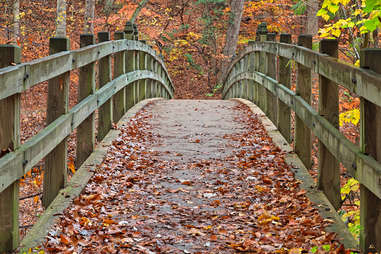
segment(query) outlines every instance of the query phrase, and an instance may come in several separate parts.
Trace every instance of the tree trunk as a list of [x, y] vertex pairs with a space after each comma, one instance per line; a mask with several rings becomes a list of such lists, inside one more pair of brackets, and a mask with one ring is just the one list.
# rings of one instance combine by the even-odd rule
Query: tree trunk
[[138, 7], [135, 10], [130, 20], [131, 23], [135, 23], [135, 21], [138, 16], [143, 8], [148, 2], [150, 0], [141, 0], [139, 3]]
[[13, 5], [13, 31], [11, 35], [11, 40], [13, 44], [17, 44], [20, 34], [20, 24], [19, 19], [20, 21], [19, 11], [19, 7], [20, 3], [19, 0], [14, 0]]
[[95, 10], [95, 0], [86, 0], [86, 6], [84, 32], [86, 34], [93, 34], [94, 32], [94, 23], [93, 25]]
[[57, 0], [57, 9], [56, 28], [56, 37], [66, 37], [66, 0]]
[[225, 60], [223, 60], [221, 72], [223, 73], [225, 72], [229, 62], [234, 55], [237, 48], [238, 36], [239, 34], [241, 21], [243, 13], [244, 5], [245, 0], [232, 0], [231, 3], [231, 14], [228, 26], [226, 37], [225, 48], [224, 46], [223, 54], [227, 57], [229, 57]]
[[319, 1], [317, 0], [307, 0], [307, 22], [305, 34], [317, 35], [318, 31], [318, 18], [316, 15], [319, 8]]

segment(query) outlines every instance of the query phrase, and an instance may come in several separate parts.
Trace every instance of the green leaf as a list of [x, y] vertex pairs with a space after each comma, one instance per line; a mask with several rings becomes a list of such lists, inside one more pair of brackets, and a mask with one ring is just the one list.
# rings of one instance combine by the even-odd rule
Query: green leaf
[[324, 250], [328, 252], [329, 250], [330, 252], [331, 245], [327, 244], [329, 245], [323, 245], [322, 247]]
[[378, 26], [380, 22], [379, 22], [378, 18], [373, 18], [375, 19], [366, 20], [364, 24], [364, 25], [367, 29], [368, 30], [371, 32], [372, 32], [377, 29]]
[[376, 6], [380, 4], [379, 1], [380, 0], [366, 0], [364, 11], [364, 12], [369, 13], [374, 10]]
[[316, 253], [318, 249], [318, 248], [319, 247], [315, 246], [310, 249], [310, 253]]

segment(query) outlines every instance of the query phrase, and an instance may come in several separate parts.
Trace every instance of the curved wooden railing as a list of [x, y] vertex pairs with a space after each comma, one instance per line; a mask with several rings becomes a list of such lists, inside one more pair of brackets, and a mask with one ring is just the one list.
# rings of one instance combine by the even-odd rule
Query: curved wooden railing
[[[18, 180], [36, 165], [40, 160], [45, 158], [45, 166], [43, 196], [43, 204], [46, 208], [65, 185], [67, 180], [67, 156], [66, 139], [76, 128], [77, 132], [77, 147], [76, 168], [80, 166], [93, 151], [95, 144], [95, 111], [99, 110], [97, 139], [101, 141], [112, 127], [113, 122], [117, 122], [128, 109], [143, 99], [157, 97], [172, 98], [174, 91], [173, 85], [163, 61], [150, 46], [141, 41], [136, 40], [136, 30], [130, 33], [118, 32], [114, 34], [115, 41], [109, 41], [110, 37], [109, 33], [103, 32], [98, 34], [99, 43], [94, 45], [94, 35], [81, 35], [81, 48], [77, 50], [70, 50], [69, 41], [65, 38], [50, 38], [50, 56], [0, 69], [0, 207], [0, 252], [9, 251], [17, 247], [19, 231], [18, 220]], [[47, 127], [21, 145], [20, 140], [20, 94], [45, 81], [49, 81], [48, 90]], [[0, 68], [20, 61], [20, 47], [6, 45], [0, 46]], [[78, 103], [69, 111], [68, 107], [70, 72], [79, 68]], [[96, 88], [95, 63], [98, 63], [99, 89]]]
[[[338, 49], [337, 40], [321, 40], [320, 45], [320, 52], [311, 50], [312, 46], [312, 36], [301, 35], [298, 39], [298, 46], [290, 44], [291, 40], [291, 35], [282, 34], [280, 37], [281, 43], [267, 40], [263, 35], [260, 41], [251, 41], [247, 47], [232, 61], [224, 78], [223, 98], [227, 99], [239, 97], [251, 100], [261, 108], [289, 142], [291, 141], [291, 110], [295, 112], [295, 122], [294, 149], [306, 167], [311, 168], [311, 153], [312, 149], [311, 132], [319, 139], [319, 171], [318, 188], [322, 190], [328, 199], [336, 209], [340, 208], [342, 202], [340, 194], [340, 170], [339, 163], [343, 164], [350, 175], [354, 177], [360, 182], [361, 198], [361, 227], [360, 246], [363, 251], [370, 251], [373, 245], [379, 252], [381, 248], [381, 116], [381, 82], [380, 49], [364, 49], [361, 53], [361, 68], [346, 64], [337, 60]], [[339, 111], [338, 84], [359, 96], [361, 100], [360, 145], [358, 146], [349, 141], [339, 130]], [[320, 76], [319, 89], [319, 108], [317, 112], [311, 105], [311, 74], [312, 70]], [[291, 64], [297, 64], [296, 91], [291, 90]], [[268, 35], [267, 39], [275, 37]]]

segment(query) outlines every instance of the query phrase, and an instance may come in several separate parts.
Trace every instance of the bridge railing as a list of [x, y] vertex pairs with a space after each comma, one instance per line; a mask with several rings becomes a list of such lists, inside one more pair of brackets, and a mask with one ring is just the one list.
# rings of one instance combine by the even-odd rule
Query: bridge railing
[[[319, 139], [319, 175], [317, 187], [321, 189], [335, 208], [339, 209], [342, 204], [340, 192], [340, 162], [345, 166], [349, 174], [360, 182], [361, 202], [360, 211], [361, 223], [360, 246], [363, 251], [371, 250], [371, 246], [375, 246], [377, 250], [381, 251], [381, 74], [381, 49], [365, 49], [361, 51], [360, 68], [341, 62], [337, 59], [338, 53], [338, 45], [336, 40], [321, 40], [319, 52], [311, 50], [312, 46], [312, 36], [304, 35], [299, 36], [297, 45], [291, 45], [291, 36], [287, 34], [282, 34], [279, 42], [275, 42], [274, 34], [262, 35], [260, 41], [251, 41], [247, 47], [232, 61], [224, 78], [223, 97], [226, 99], [239, 97], [251, 100], [261, 108], [277, 127], [284, 137], [291, 143], [291, 111], [295, 111], [295, 122], [294, 149], [306, 167], [311, 169], [312, 133]], [[361, 114], [360, 125], [360, 142], [358, 146], [349, 141], [339, 130], [339, 85], [360, 97], [360, 110]], [[311, 105], [311, 75], [312, 71], [319, 75], [319, 97], [318, 112]], [[297, 67], [295, 91], [291, 90], [291, 67], [295, 63]]]
[[[98, 128], [97, 139], [101, 141], [112, 127], [113, 122], [117, 122], [128, 109], [143, 99], [155, 97], [172, 98], [174, 91], [173, 85], [163, 61], [150, 46], [146, 45], [144, 41], [137, 41], [137, 30], [131, 29], [124, 32], [116, 32], [112, 42], [108, 31], [97, 34], [99, 43], [95, 44], [94, 35], [89, 34], [80, 36], [80, 50], [70, 50], [70, 41], [66, 38], [50, 38], [50, 56], [25, 63], [20, 63], [20, 47], [8, 45], [0, 45], [0, 69], [0, 91], [0, 252], [9, 251], [17, 247], [19, 240], [19, 179], [34, 167], [40, 160], [45, 159], [43, 192], [43, 206], [47, 208], [67, 182], [67, 137], [76, 129], [77, 143], [76, 167], [79, 168], [92, 152], [95, 145], [95, 111], [98, 110]], [[44, 81], [48, 81], [47, 127], [21, 145], [20, 140], [20, 103], [21, 93]], [[68, 103], [69, 96], [70, 72], [79, 69], [78, 103], [69, 110]], [[98, 78], [99, 88], [96, 88], [96, 78]], [[96, 62], [98, 66], [98, 75], [96, 76]]]

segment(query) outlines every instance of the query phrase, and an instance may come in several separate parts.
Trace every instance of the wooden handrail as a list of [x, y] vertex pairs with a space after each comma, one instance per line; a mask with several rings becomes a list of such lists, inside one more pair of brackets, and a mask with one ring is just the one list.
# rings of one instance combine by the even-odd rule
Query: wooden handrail
[[261, 52], [270, 53], [280, 57], [284, 57], [311, 69], [313, 71], [348, 89], [349, 91], [358, 95], [379, 106], [381, 106], [381, 76], [370, 70], [359, 68], [350, 64], [341, 62], [335, 58], [330, 57], [327, 55], [300, 46], [289, 44], [274, 42], [259, 42], [255, 41], [249, 45], [231, 62], [223, 79], [224, 84], [231, 73], [233, 66], [237, 64], [242, 59], [255, 52]]
[[[303, 47], [290, 44], [265, 41], [257, 42], [252, 42], [232, 61], [223, 78], [224, 83], [222, 97], [226, 99], [238, 97], [249, 99], [261, 107], [288, 141], [292, 140], [290, 133], [291, 124], [290, 117], [279, 117], [281, 111], [290, 115], [290, 111], [281, 107], [286, 107], [295, 112], [296, 119], [300, 121], [294, 133], [301, 131], [308, 140], [312, 132], [318, 139], [320, 155], [319, 166], [319, 182], [318, 186], [335, 208], [339, 209], [341, 205], [340, 190], [340, 171], [339, 162], [345, 166], [349, 174], [360, 182], [361, 189], [361, 222], [360, 247], [362, 251], [368, 252], [373, 245], [379, 252], [381, 248], [381, 145], [381, 69], [377, 67], [380, 60], [381, 53], [379, 49], [362, 50], [361, 69], [349, 64], [339, 62], [336, 58]], [[338, 90], [334, 88], [341, 85], [359, 96], [361, 100], [361, 118], [360, 145], [356, 145], [349, 141], [340, 131], [338, 127]], [[290, 71], [284, 71], [289, 65], [286, 59], [294, 61], [299, 65], [297, 69], [297, 76], [309, 75], [313, 71], [320, 75], [319, 106], [319, 113], [311, 106], [311, 102], [299, 94], [298, 85], [303, 85], [302, 89], [310, 90], [310, 78], [305, 79], [303, 84], [296, 83], [297, 88], [295, 92], [290, 89], [288, 84], [281, 84], [279, 80], [290, 81]], [[312, 143], [294, 139], [294, 150], [302, 160], [306, 168], [312, 167], [308, 160], [304, 161], [302, 157], [312, 150]], [[320, 46], [322, 52], [329, 52], [333, 56], [338, 54], [337, 41], [326, 40]], [[272, 66], [264, 67], [264, 63], [272, 63]], [[277, 69], [277, 75], [272, 74], [272, 69]], [[275, 115], [279, 115], [277, 119], [271, 118]], [[269, 102], [276, 104], [268, 107]], [[288, 77], [279, 77], [282, 73]], [[272, 100], [274, 96], [278, 101]]]
[[15, 94], [23, 92], [40, 83], [51, 79], [69, 71], [74, 70], [99, 60], [105, 57], [119, 52], [128, 51], [139, 51], [148, 54], [158, 62], [164, 70], [169, 80], [169, 84], [173, 93], [173, 83], [163, 61], [150, 46], [139, 41], [127, 40], [119, 40], [100, 43], [75, 50], [67, 51], [34, 60], [30, 62], [0, 69], [0, 100]]
[[[99, 109], [98, 141], [102, 140], [112, 127], [112, 122], [117, 122], [126, 112], [130, 108], [141, 100], [155, 97], [174, 98], [174, 86], [163, 61], [151, 47], [140, 41], [128, 40], [123, 32], [117, 32], [115, 37], [120, 40], [109, 41], [109, 33], [103, 31], [99, 36], [101, 43], [93, 45], [94, 35], [81, 35], [82, 48], [75, 50], [68, 51], [70, 41], [66, 38], [50, 38], [50, 48], [52, 55], [26, 63], [0, 68], [0, 116], [4, 116], [0, 123], [0, 138], [4, 135], [11, 136], [4, 142], [0, 142], [0, 152], [4, 149], [8, 152], [0, 158], [0, 252], [6, 252], [16, 248], [19, 241], [18, 212], [18, 180], [36, 165], [40, 161], [45, 158], [45, 163], [43, 197], [43, 204], [46, 208], [56, 197], [67, 181], [67, 151], [66, 147], [67, 137], [77, 128], [77, 152], [80, 156], [76, 162], [78, 168], [94, 150], [95, 124], [94, 112]], [[20, 103], [21, 93], [44, 81], [49, 81], [48, 90], [48, 125], [42, 130], [22, 145], [19, 145], [19, 135]], [[68, 110], [67, 102], [69, 94], [69, 72], [76, 69], [80, 70], [79, 101], [74, 107]], [[19, 58], [13, 56], [17, 53], [20, 56], [20, 49], [16, 46], [0, 46], [0, 57], [6, 60], [0, 62], [1, 67], [17, 62]], [[95, 64], [98, 60], [100, 68], [99, 82], [100, 88], [95, 90]], [[111, 79], [112, 73], [111, 57], [114, 57], [114, 79]], [[135, 32], [128, 38], [136, 39]], [[4, 118], [10, 113], [9, 119]]]

